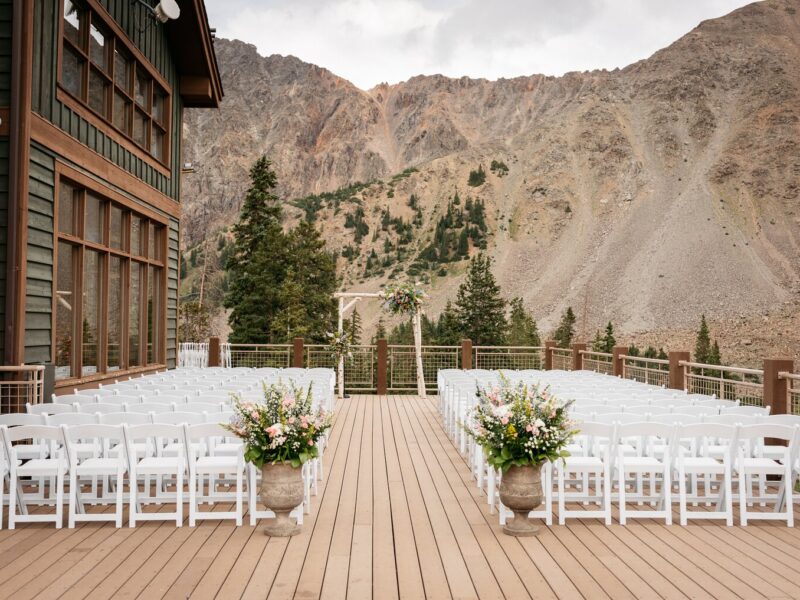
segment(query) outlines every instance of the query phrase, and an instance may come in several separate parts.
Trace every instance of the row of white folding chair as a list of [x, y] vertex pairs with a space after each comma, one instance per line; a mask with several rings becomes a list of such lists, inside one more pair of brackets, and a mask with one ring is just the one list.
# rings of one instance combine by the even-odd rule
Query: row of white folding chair
[[[733, 479], [737, 478], [741, 525], [755, 519], [784, 520], [793, 527], [793, 492], [800, 441], [800, 427], [777, 424], [735, 425], [701, 423], [678, 425], [639, 422], [625, 424], [583, 423], [581, 434], [587, 452], [575, 454], [556, 464], [556, 474], [559, 522], [563, 524], [567, 518], [602, 518], [610, 525], [612, 497], [618, 498], [620, 523], [624, 525], [628, 518], [663, 518], [669, 525], [672, 521], [674, 473], [677, 479], [677, 495], [681, 524], [685, 525], [689, 519], [725, 519], [728, 525], [733, 525]], [[550, 524], [552, 512], [549, 470], [546, 465], [542, 475], [545, 488], [545, 507], [529, 516], [544, 518]], [[749, 454], [749, 447], [763, 447], [766, 438], [781, 440], [785, 445], [770, 446], [775, 452], [772, 458]], [[596, 504], [597, 510], [567, 510], [566, 501]], [[782, 478], [776, 494], [766, 493], [766, 481], [769, 476]], [[631, 438], [639, 438], [646, 451], [631, 454], [626, 441]], [[657, 509], [633, 510], [628, 506], [630, 502], [653, 504]], [[774, 509], [770, 512], [753, 510], [749, 507], [772, 501]], [[689, 504], [715, 504], [715, 509], [689, 510]], [[581, 488], [578, 492], [567, 492], [567, 475], [572, 475], [573, 486]], [[644, 495], [643, 476], [650, 477], [650, 495]], [[699, 494], [697, 480], [701, 475], [705, 480], [704, 494]], [[702, 441], [687, 447], [679, 442], [686, 439]], [[589, 489], [590, 477], [594, 480], [594, 494]], [[691, 478], [693, 493], [689, 493], [687, 483]], [[628, 492], [627, 487], [634, 484], [636, 493]], [[507, 514], [501, 506], [501, 523]], [[660, 491], [656, 491], [656, 482], [660, 482]], [[752, 492], [757, 479], [757, 493]], [[715, 485], [718, 493], [713, 495]]]
[[[124, 473], [129, 473], [130, 526], [135, 526], [137, 520], [174, 520], [179, 527], [183, 522], [183, 476], [188, 471], [190, 526], [197, 518], [234, 519], [239, 526], [242, 518], [244, 460], [241, 449], [233, 455], [202, 455], [195, 450], [212, 438], [224, 438], [230, 434], [218, 424], [169, 424], [111, 425], [90, 423], [70, 426], [26, 425], [9, 428], [0, 426], [0, 440], [3, 444], [10, 478], [9, 528], [13, 529], [17, 521], [54, 521], [57, 527], [61, 527], [65, 476], [69, 474], [69, 526], [73, 528], [77, 520], [114, 521], [119, 528], [122, 523]], [[196, 493], [204, 475], [209, 477], [209, 486], [213, 485], [211, 476], [227, 476], [235, 473], [235, 512], [201, 512]], [[171, 476], [175, 482], [175, 512], [143, 512], [141, 505], [144, 498], [137, 495], [139, 476], [144, 476], [145, 486], [149, 488], [149, 477]], [[18, 484], [23, 477], [55, 478], [55, 514], [28, 514], [26, 495]], [[31, 438], [44, 440], [59, 448], [52, 456], [21, 463], [16, 442]], [[114, 495], [84, 497], [80, 490], [79, 478], [99, 478], [115, 480]], [[87, 439], [98, 446], [125, 448], [124, 452], [81, 456]], [[86, 514], [85, 502], [106, 503], [111, 497], [115, 506], [115, 512]], [[175, 451], [170, 455], [155, 452], [154, 437], [173, 441]], [[22, 511], [17, 515], [17, 505]]]
[[649, 414], [667, 414], [674, 413], [700, 415], [730, 414], [767, 416], [770, 412], [770, 407], [746, 406], [733, 406], [725, 408], [720, 408], [709, 406], [687, 405], [633, 405], [621, 404], [620, 405], [577, 403], [572, 406], [572, 410], [577, 412], [598, 414], [621, 413], [644, 415]]
[[50, 404], [28, 405], [29, 414], [55, 415], [75, 413], [102, 414], [119, 412], [134, 413], [158, 413], [183, 412], [188, 413], [223, 412], [230, 409], [230, 404], [222, 402], [216, 403], [209, 403], [199, 402], [184, 404], [177, 404], [173, 402], [153, 402], [132, 404], [125, 403], [119, 404], [97, 403], [67, 405], [63, 404]]

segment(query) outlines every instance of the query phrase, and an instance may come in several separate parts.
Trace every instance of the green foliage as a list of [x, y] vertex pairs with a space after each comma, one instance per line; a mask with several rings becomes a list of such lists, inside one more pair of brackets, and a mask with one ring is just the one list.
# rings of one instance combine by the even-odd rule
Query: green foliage
[[570, 305], [563, 314], [560, 322], [553, 336], [559, 348], [569, 348], [574, 338], [575, 333], [574, 329], [576, 321], [576, 317]]
[[505, 316], [506, 301], [500, 296], [500, 290], [491, 271], [491, 259], [483, 254], [479, 254], [471, 259], [466, 278], [458, 290], [455, 308], [460, 329], [465, 338], [471, 339], [476, 345], [501, 345], [505, 342], [508, 326]]
[[509, 325], [508, 332], [507, 343], [512, 346], [541, 346], [541, 341], [540, 336], [536, 322], [531, 313], [526, 310], [520, 297], [514, 297], [510, 303]]
[[376, 344], [377, 340], [387, 338], [387, 332], [384, 321], [383, 316], [380, 316], [377, 324], [376, 331], [371, 341], [372, 346]]
[[354, 308], [351, 318], [346, 321], [344, 328], [350, 339], [353, 345], [358, 345], [361, 343], [362, 325], [362, 320], [356, 308]]
[[183, 342], [202, 342], [207, 341], [211, 334], [211, 315], [207, 305], [202, 305], [197, 301], [184, 301], [180, 303], [178, 315], [179, 322], [180, 340]]
[[316, 195], [311, 195], [291, 201], [291, 204], [305, 211], [305, 219], [311, 222], [315, 222], [321, 209], [326, 206], [338, 209], [341, 202], [351, 200], [355, 195], [362, 191], [370, 185], [369, 183], [356, 182], [352, 184], [338, 189], [332, 192], [327, 192]]
[[239, 220], [233, 228], [234, 239], [226, 262], [228, 288], [223, 304], [229, 309], [230, 341], [234, 343], [257, 343], [282, 342], [301, 335], [312, 341], [322, 341], [334, 320], [336, 307], [332, 295], [337, 286], [334, 258], [326, 251], [319, 233], [310, 221], [304, 219], [290, 233], [283, 233], [282, 213], [278, 199], [273, 193], [278, 181], [266, 157], [261, 157], [251, 168], [251, 184], [244, 202]]
[[473, 201], [469, 197], [463, 209], [460, 206], [460, 200], [457, 193], [448, 203], [446, 212], [440, 217], [435, 228], [432, 242], [420, 252], [420, 258], [432, 262], [445, 263], [463, 260], [469, 256], [470, 240], [474, 246], [484, 249], [486, 248], [487, 227], [485, 217], [485, 203], [481, 200]]
[[708, 364], [711, 351], [711, 343], [709, 330], [704, 313], [701, 317], [701, 322], [700, 327], [697, 333], [693, 360], [695, 362]]
[[486, 179], [486, 174], [482, 165], [479, 165], [478, 169], [470, 171], [467, 184], [472, 187], [478, 187], [484, 184]]
[[369, 233], [369, 227], [365, 220], [365, 213], [362, 206], [358, 206], [354, 213], [348, 213], [345, 218], [344, 227], [354, 229], [354, 240], [356, 244], [360, 243], [364, 236]]
[[592, 344], [592, 350], [596, 352], [612, 353], [617, 341], [614, 336], [614, 331], [613, 324], [609, 321], [605, 329], [604, 335], [601, 335], [599, 331], [598, 331]]
[[492, 160], [490, 166], [490, 171], [501, 177], [508, 174], [509, 170], [507, 165], [502, 161]]

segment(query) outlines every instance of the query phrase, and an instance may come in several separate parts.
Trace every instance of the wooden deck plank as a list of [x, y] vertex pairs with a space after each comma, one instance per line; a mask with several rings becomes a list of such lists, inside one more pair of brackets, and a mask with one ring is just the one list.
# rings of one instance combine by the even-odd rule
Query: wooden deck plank
[[[519, 539], [504, 536], [481, 491], [477, 489], [466, 461], [442, 428], [435, 400], [404, 396], [388, 397], [358, 396], [340, 402], [325, 457], [326, 475], [301, 534], [293, 538], [270, 538], [263, 533], [264, 525], [236, 527], [230, 522], [203, 521], [195, 529], [164, 521], [115, 530], [113, 524], [81, 523], [74, 529], [56, 530], [48, 524], [20, 524], [15, 531], [0, 530], [0, 598], [241, 598], [451, 598], [623, 598], [680, 600], [684, 598], [800, 598], [800, 530], [757, 520], [744, 528], [717, 522], [692, 523], [686, 528], [649, 519], [607, 527], [597, 519], [571, 520], [567, 526], [545, 527], [537, 538]], [[220, 502], [214, 510], [227, 510], [229, 505]]]

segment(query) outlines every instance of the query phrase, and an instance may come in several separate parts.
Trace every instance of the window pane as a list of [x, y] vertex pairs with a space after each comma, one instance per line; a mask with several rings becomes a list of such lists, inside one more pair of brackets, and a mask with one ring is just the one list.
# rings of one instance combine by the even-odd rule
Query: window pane
[[147, 256], [151, 259], [155, 257], [155, 245], [156, 247], [155, 238], [155, 224], [151, 222], [149, 223], [148, 244], [148, 252]]
[[115, 91], [114, 100], [114, 112], [113, 125], [127, 135], [131, 135], [130, 119], [130, 111], [131, 103], [122, 95]]
[[122, 367], [122, 353], [121, 349], [122, 337], [122, 259], [111, 255], [109, 267], [108, 325], [108, 371], [116, 371]]
[[90, 69], [89, 78], [89, 93], [88, 102], [90, 107], [96, 112], [105, 117], [109, 115], [108, 104], [108, 92], [109, 86], [106, 80], [94, 69]]
[[75, 208], [75, 195], [76, 191], [74, 187], [67, 183], [62, 181], [60, 185], [58, 200], [58, 228], [61, 233], [76, 235], [74, 214]]
[[159, 89], [154, 91], [152, 116], [157, 122], [163, 125], [165, 124], [166, 98], [165, 94]]
[[83, 361], [82, 376], [91, 375], [98, 372], [98, 357], [99, 343], [98, 334], [100, 294], [101, 289], [100, 278], [100, 256], [98, 252], [86, 249], [84, 253], [83, 296], [83, 324], [82, 328], [83, 338]]
[[165, 228], [161, 226], [156, 226], [155, 231], [155, 251], [152, 256], [155, 260], [164, 261], [163, 250], [163, 244]]
[[131, 83], [130, 72], [131, 74], [132, 63], [128, 57], [119, 50], [115, 48], [114, 59], [115, 63], [114, 70], [115, 70], [114, 75], [115, 83], [126, 92], [129, 94], [131, 93]]
[[123, 249], [123, 243], [124, 239], [123, 230], [123, 212], [121, 208], [115, 205], [111, 205], [110, 224], [110, 246], [115, 249]]
[[147, 129], [148, 119], [137, 109], [134, 113], [134, 117], [133, 140], [139, 145], [145, 148], [147, 147]]
[[61, 80], [62, 84], [69, 93], [79, 98], [82, 97], [82, 73], [85, 66], [85, 61], [74, 53], [72, 49], [65, 45], [62, 57], [62, 69]]
[[135, 215], [131, 215], [131, 254], [141, 256], [142, 254], [142, 248], [141, 239], [143, 231], [142, 224], [142, 219]]
[[91, 61], [106, 72], [109, 72], [109, 66], [107, 44], [106, 35], [93, 24], [90, 26], [89, 49], [89, 53]]
[[85, 208], [86, 216], [84, 238], [89, 241], [97, 243], [103, 243], [103, 200], [90, 192], [86, 192]]
[[72, 245], [59, 241], [58, 248], [58, 255], [56, 293], [56, 379], [64, 379], [72, 376], [74, 327], [75, 314], [73, 308], [75, 300], [74, 288], [74, 257], [77, 250]]
[[151, 137], [151, 147], [150, 152], [154, 158], [163, 161], [164, 159], [164, 143], [165, 135], [155, 124], [152, 128]]
[[64, 34], [66, 38], [73, 42], [79, 47], [83, 48], [81, 30], [85, 27], [86, 15], [85, 11], [78, 8], [72, 0], [64, 0]]
[[140, 270], [141, 268], [139, 263], [131, 261], [129, 308], [128, 312], [129, 322], [129, 355], [128, 366], [140, 366], [139, 352], [140, 348], [139, 330], [141, 309], [140, 304], [141, 281]]
[[147, 111], [150, 110], [149, 100], [150, 94], [150, 86], [151, 82], [149, 77], [143, 72], [137, 69], [135, 81], [135, 94], [134, 98], [137, 104]]
[[150, 364], [157, 362], [159, 358], [160, 322], [160, 309], [161, 269], [150, 266], [148, 269], [148, 286], [147, 317], [148, 340], [147, 355], [147, 362]]

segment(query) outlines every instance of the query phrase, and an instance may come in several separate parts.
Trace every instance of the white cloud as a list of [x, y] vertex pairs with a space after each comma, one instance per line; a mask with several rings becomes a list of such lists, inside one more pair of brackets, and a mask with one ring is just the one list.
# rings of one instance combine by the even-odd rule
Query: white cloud
[[292, 54], [303, 60], [324, 67], [366, 89], [382, 81], [397, 82], [419, 74], [441, 73], [456, 77], [465, 75], [492, 79], [537, 73], [559, 75], [568, 71], [621, 67], [646, 57], [680, 37], [705, 19], [717, 17], [748, 3], [743, 0], [504, 0], [205, 0], [211, 23], [221, 37], [234, 38], [255, 44], [261, 54]]

